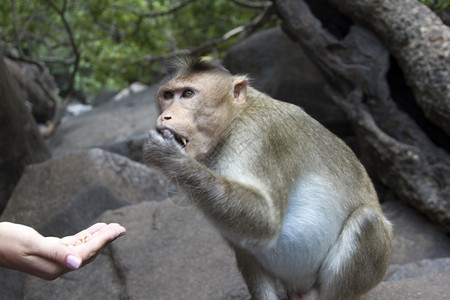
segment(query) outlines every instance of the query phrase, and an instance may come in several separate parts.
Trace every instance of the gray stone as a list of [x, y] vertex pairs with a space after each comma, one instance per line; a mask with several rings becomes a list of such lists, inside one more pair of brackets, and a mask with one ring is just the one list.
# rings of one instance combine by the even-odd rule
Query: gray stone
[[386, 215], [393, 225], [394, 232], [393, 249], [391, 260], [392, 264], [400, 265], [429, 258], [430, 259], [435, 258], [450, 257], [450, 239], [439, 227], [430, 223], [424, 216], [405, 204], [399, 201], [388, 201], [382, 204], [383, 209]]
[[142, 149], [144, 143], [147, 138], [147, 134], [140, 134], [142, 135], [132, 136], [127, 138], [121, 141], [108, 144], [101, 146], [101, 149], [114, 153], [116, 153], [138, 162], [143, 162]]
[[106, 210], [147, 200], [164, 200], [167, 196], [167, 180], [157, 171], [144, 165], [134, 162], [124, 157], [98, 149], [69, 154], [65, 156], [27, 167], [12, 196], [0, 220], [14, 222], [32, 226], [45, 235], [64, 236], [73, 234], [86, 227], [97, 217]]
[[179, 199], [173, 199], [168, 201], [157, 203], [144, 202], [138, 205], [127, 207], [105, 214], [102, 219], [109, 222], [118, 222], [127, 228], [126, 242], [120, 240], [112, 245], [117, 268], [121, 270], [124, 278], [127, 296], [133, 299], [245, 299], [247, 295], [245, 285], [236, 267], [233, 253], [213, 227], [208, 223], [200, 212], [194, 207], [180, 207], [176, 205]]
[[43, 64], [39, 65], [19, 59], [12, 60], [12, 59], [5, 57], [4, 61], [9, 71], [12, 80], [16, 82], [19, 88], [17, 91], [20, 95], [20, 99], [27, 102], [30, 108], [32, 114], [36, 122], [44, 124], [52, 119], [55, 113], [56, 108], [55, 104], [57, 85], [48, 68]]
[[96, 261], [78, 271], [67, 274], [52, 282], [48, 282], [29, 276], [24, 289], [25, 299], [179, 299], [248, 299], [248, 291], [235, 265], [234, 256], [231, 250], [195, 207], [179, 207], [175, 205], [179, 200], [175, 199], [161, 202], [146, 202], [106, 212], [95, 221], [102, 222], [118, 222], [127, 228], [127, 234], [114, 242], [108, 248]]
[[88, 102], [94, 107], [97, 107], [105, 104], [111, 101], [113, 98], [119, 91], [113, 91], [109, 90], [107, 91], [103, 91], [94, 96], [92, 100]]
[[450, 274], [450, 258], [441, 258], [432, 260], [431, 259], [427, 259], [416, 262], [409, 263], [404, 265], [391, 265], [384, 280], [385, 281], [390, 281], [401, 280], [410, 278], [414, 278], [424, 276], [443, 274]]
[[68, 299], [73, 300], [96, 299], [123, 299], [123, 287], [121, 279], [116, 271], [114, 263], [111, 257], [111, 250], [107, 247], [102, 253], [98, 255], [94, 263], [88, 265], [75, 272], [68, 273], [53, 281], [46, 281], [36, 277], [31, 276], [27, 276], [24, 285], [22, 297], [7, 298], [11, 300], [19, 299], [40, 300], [55, 300]]
[[151, 87], [138, 93], [132, 94], [119, 101], [109, 102], [83, 114], [70, 118], [59, 127], [54, 136], [51, 137], [47, 143], [52, 152], [52, 156], [56, 157], [82, 149], [86, 149], [121, 142], [128, 139], [130, 136], [141, 135], [146, 133], [155, 126], [156, 119], [158, 115], [155, 100], [156, 87]]
[[445, 274], [431, 275], [396, 281], [382, 282], [375, 288], [361, 298], [361, 300], [409, 300], [413, 299], [430, 300], [446, 300], [450, 299], [450, 288], [449, 284], [450, 280], [450, 274]]

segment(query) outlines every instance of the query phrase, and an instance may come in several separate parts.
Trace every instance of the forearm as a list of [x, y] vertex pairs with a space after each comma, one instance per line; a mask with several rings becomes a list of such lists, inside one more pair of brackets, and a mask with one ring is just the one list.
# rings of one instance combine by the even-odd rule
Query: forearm
[[189, 159], [183, 164], [185, 168], [179, 167], [177, 172], [172, 175], [183, 190], [192, 196], [195, 203], [201, 209], [217, 223], [220, 228], [224, 228], [232, 234], [237, 234], [242, 238], [252, 240], [256, 243], [263, 243], [272, 240], [280, 229], [278, 225], [281, 222], [277, 221], [278, 216], [271, 214], [275, 210], [271, 207], [272, 203], [269, 194], [265, 195], [263, 190], [231, 180], [219, 175], [202, 164], [193, 159]]
[[[0, 222], [0, 266], [22, 271], [34, 275], [40, 276], [43, 274], [36, 269], [40, 264], [39, 260], [33, 254], [44, 241], [45, 238], [32, 228], [23, 225], [6, 222]], [[51, 263], [47, 268], [53, 270], [56, 266]]]

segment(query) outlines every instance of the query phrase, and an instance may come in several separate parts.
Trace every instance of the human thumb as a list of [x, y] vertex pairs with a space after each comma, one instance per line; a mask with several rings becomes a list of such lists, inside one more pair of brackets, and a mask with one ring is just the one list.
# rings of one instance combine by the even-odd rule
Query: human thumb
[[81, 258], [72, 254], [69, 254], [66, 259], [66, 264], [70, 269], [75, 270], [76, 270], [81, 266], [82, 260]]
[[42, 256], [46, 257], [46, 258], [56, 262], [61, 265], [64, 265], [73, 270], [79, 269], [82, 263], [82, 259], [73, 251], [72, 251], [67, 247], [63, 245], [59, 244], [59, 242], [48, 242], [51, 238], [46, 238], [44, 243], [41, 244], [41, 250]]

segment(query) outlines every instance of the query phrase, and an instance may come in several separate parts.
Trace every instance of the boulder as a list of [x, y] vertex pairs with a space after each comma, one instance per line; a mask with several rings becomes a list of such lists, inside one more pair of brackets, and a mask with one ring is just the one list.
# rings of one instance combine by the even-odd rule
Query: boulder
[[31, 276], [24, 282], [23, 293], [25, 299], [141, 299], [248, 299], [248, 292], [235, 264], [233, 253], [210, 224], [205, 219], [199, 211], [193, 207], [177, 207], [177, 199], [158, 202], [146, 202], [106, 212], [98, 218], [95, 222], [118, 222], [127, 228], [127, 234], [113, 243], [91, 264], [77, 271], [66, 274], [54, 281], [48, 282]]
[[93, 107], [97, 107], [110, 102], [113, 98], [119, 91], [116, 91], [108, 90], [99, 93], [92, 98], [89, 102]]
[[147, 138], [147, 133], [141, 134], [128, 137], [122, 140], [107, 144], [101, 146], [100, 148], [113, 153], [116, 153], [138, 162], [143, 162], [142, 152], [142, 148], [144, 143]]
[[4, 61], [13, 79], [20, 88], [19, 91], [21, 95], [20, 99], [28, 104], [31, 112], [36, 122], [44, 124], [53, 118], [56, 109], [55, 102], [57, 98], [56, 94], [57, 86], [55, 80], [48, 70], [48, 68], [41, 64], [24, 61], [19, 59], [13, 60], [5, 56]]
[[23, 100], [22, 89], [15, 83], [14, 76], [5, 63], [2, 51], [0, 51], [0, 152], [0, 215], [8, 201], [15, 186], [19, 180], [26, 165], [33, 163], [38, 163], [50, 158], [50, 154], [39, 132], [34, 119], [25, 105]]
[[402, 265], [391, 265], [388, 270], [388, 273], [383, 282], [381, 283], [367, 294], [363, 296], [361, 300], [376, 300], [380, 299], [387, 300], [431, 299], [436, 300], [442, 300], [447, 299], [450, 294], [450, 288], [448, 284], [450, 277], [450, 258], [442, 258], [431, 260], [428, 259]]
[[156, 87], [150, 87], [137, 93], [133, 93], [119, 101], [111, 101], [83, 114], [70, 118], [59, 127], [55, 134], [48, 140], [47, 145], [51, 149], [53, 157], [58, 157], [62, 155], [82, 149], [87, 149], [117, 143], [121, 143], [133, 136], [139, 136], [147, 133], [149, 129], [154, 128], [157, 116], [158, 116], [155, 100]]
[[450, 294], [450, 289], [448, 284], [450, 280], [450, 275], [448, 274], [428, 275], [404, 280], [383, 282], [381, 283], [367, 294], [362, 297], [361, 300], [409, 300], [413, 299], [430, 300], [430, 299], [437, 300], [446, 300]]
[[391, 260], [391, 264], [401, 265], [425, 259], [430, 259], [450, 257], [450, 240], [447, 234], [437, 226], [429, 222], [426, 217], [405, 204], [397, 200], [389, 200], [381, 204], [386, 215], [393, 225], [394, 232], [393, 249]]
[[393, 281], [419, 277], [433, 275], [445, 274], [450, 275], [450, 257], [445, 258], [441, 258], [430, 260], [431, 259], [426, 259], [415, 262], [410, 263], [403, 265], [391, 265], [384, 280], [385, 281]]
[[166, 198], [168, 182], [160, 173], [153, 169], [132, 161], [122, 156], [114, 154], [98, 149], [91, 150], [74, 153], [39, 164], [28, 166], [12, 195], [5, 210], [1, 216], [1, 220], [25, 224], [35, 228], [44, 235], [62, 236], [71, 235], [88, 226], [97, 217], [106, 210], [119, 208], [123, 206], [148, 200], [160, 201]]

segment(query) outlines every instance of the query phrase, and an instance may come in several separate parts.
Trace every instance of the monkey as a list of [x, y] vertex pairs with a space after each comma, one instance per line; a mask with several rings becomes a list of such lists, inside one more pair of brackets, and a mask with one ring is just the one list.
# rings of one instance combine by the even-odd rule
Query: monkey
[[156, 95], [160, 115], [143, 146], [143, 156], [145, 163], [162, 171], [167, 177], [175, 180], [182, 190], [192, 197], [195, 204], [234, 250], [237, 264], [252, 298], [256, 300], [277, 300], [277, 284], [282, 284], [289, 299], [349, 300], [357, 299], [381, 281], [389, 264], [392, 242], [392, 226], [383, 214], [373, 185], [366, 171], [356, 156], [344, 142], [329, 131], [298, 106], [277, 100], [251, 87], [248, 76], [232, 74], [218, 62], [203, 60], [197, 57], [185, 56], [176, 60], [171, 66]]

